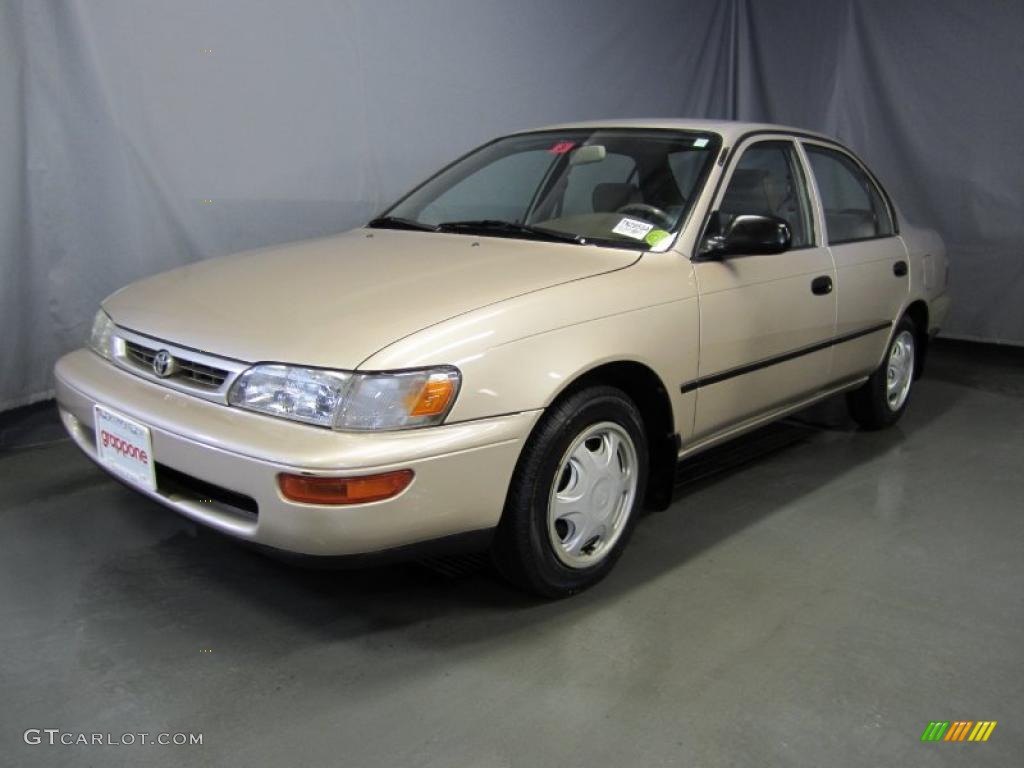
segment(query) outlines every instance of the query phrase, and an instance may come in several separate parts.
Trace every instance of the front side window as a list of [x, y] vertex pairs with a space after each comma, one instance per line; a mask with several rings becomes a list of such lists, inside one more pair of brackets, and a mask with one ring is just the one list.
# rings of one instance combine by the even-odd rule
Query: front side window
[[733, 220], [739, 215], [756, 215], [780, 218], [788, 223], [792, 238], [792, 248], [803, 247], [813, 243], [810, 206], [805, 183], [793, 144], [788, 141], [766, 141], [753, 144], [744, 151], [733, 172], [719, 207], [717, 226], [719, 231], [709, 234], [724, 234]]
[[824, 211], [825, 221], [829, 242], [833, 244], [873, 238], [891, 236], [894, 232], [893, 222], [882, 196], [874, 183], [852, 159], [844, 153], [816, 145], [804, 144], [814, 176]]
[[492, 142], [445, 169], [369, 224], [375, 227], [400, 227], [461, 233], [558, 240], [645, 249], [662, 242], [678, 230], [704, 182], [721, 142], [715, 134], [662, 130], [606, 129], [540, 132], [511, 136]]

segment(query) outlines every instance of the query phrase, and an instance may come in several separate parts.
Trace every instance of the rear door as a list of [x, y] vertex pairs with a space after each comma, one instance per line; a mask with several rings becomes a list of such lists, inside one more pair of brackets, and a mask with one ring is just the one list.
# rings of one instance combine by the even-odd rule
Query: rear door
[[877, 183], [854, 157], [834, 146], [808, 140], [802, 142], [822, 210], [825, 236], [836, 266], [837, 310], [836, 344], [833, 353], [833, 378], [839, 381], [854, 379], [871, 372], [879, 365], [894, 321], [909, 290], [909, 260], [902, 239], [898, 237], [894, 215]]
[[720, 234], [737, 215], [750, 214], [777, 216], [789, 222], [794, 244], [788, 252], [770, 255], [737, 255], [715, 260], [695, 258], [694, 269], [698, 285], [700, 320], [700, 354], [698, 379], [683, 386], [697, 390], [694, 438], [699, 439], [793, 403], [825, 388], [830, 380], [831, 342], [834, 332], [836, 308], [835, 272], [830, 251], [820, 243], [801, 157], [792, 139], [781, 136], [776, 138], [752, 139], [742, 144], [717, 197], [706, 236]]

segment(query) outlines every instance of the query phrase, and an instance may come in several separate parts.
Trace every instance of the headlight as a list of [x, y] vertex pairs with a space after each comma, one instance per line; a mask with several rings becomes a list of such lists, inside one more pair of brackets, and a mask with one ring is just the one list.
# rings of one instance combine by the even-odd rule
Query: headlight
[[258, 365], [245, 371], [233, 385], [229, 397], [231, 404], [272, 415], [323, 426], [332, 426], [342, 398], [350, 379], [350, 374], [325, 370], [281, 365]]
[[340, 429], [365, 431], [408, 428], [433, 425], [443, 422], [455, 401], [461, 377], [454, 367], [424, 370], [389, 373], [353, 374], [350, 388], [346, 395], [336, 426]]
[[366, 374], [272, 364], [254, 366], [243, 373], [234, 384], [229, 395], [230, 404], [275, 416], [342, 430], [365, 431], [399, 429], [434, 425], [442, 422], [454, 403], [461, 375], [453, 368]]
[[112, 359], [111, 343], [115, 327], [114, 323], [101, 308], [95, 315], [90, 334], [88, 346], [95, 352], [108, 360]]

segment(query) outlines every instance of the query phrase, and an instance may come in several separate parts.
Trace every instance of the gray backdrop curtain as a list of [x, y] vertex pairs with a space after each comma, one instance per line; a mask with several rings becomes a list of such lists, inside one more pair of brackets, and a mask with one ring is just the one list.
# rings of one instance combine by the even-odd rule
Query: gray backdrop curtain
[[895, 0], [661, 0], [553, 2], [549, 0], [296, 0], [285, 2], [246, 0], [0, 0], [0, 410], [50, 395], [50, 369], [58, 354], [81, 344], [99, 299], [126, 282], [198, 259], [249, 247], [338, 232], [358, 224], [443, 162], [499, 133], [551, 122], [612, 116], [704, 116], [776, 121], [822, 130], [843, 138], [873, 166], [911, 219], [940, 229], [953, 258], [956, 306], [948, 334], [1024, 344], [1024, 153], [1019, 129], [1024, 125], [1024, 4], [1017, 0], [902, 2]]

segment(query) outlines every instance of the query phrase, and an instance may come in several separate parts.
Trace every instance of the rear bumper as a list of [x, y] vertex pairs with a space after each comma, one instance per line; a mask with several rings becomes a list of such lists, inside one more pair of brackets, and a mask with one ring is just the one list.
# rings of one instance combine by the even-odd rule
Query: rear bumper
[[[87, 350], [77, 350], [60, 359], [55, 368], [57, 398], [62, 422], [80, 448], [96, 461], [92, 406], [101, 404], [149, 426], [158, 473], [157, 491], [138, 491], [200, 523], [253, 544], [303, 555], [340, 556], [379, 552], [497, 526], [517, 457], [540, 412], [535, 411], [425, 429], [373, 434], [340, 433], [262, 416], [176, 392], [118, 369]], [[363, 475], [407, 468], [415, 472], [414, 482], [397, 497], [373, 503], [345, 506], [305, 505], [284, 499], [277, 487], [277, 474], [284, 472], [331, 476]], [[205, 482], [228, 492], [219, 496], [202, 493], [169, 478], [182, 476], [199, 481], [190, 487], [202, 489]], [[256, 512], [232, 501], [235, 494], [252, 499]]]

